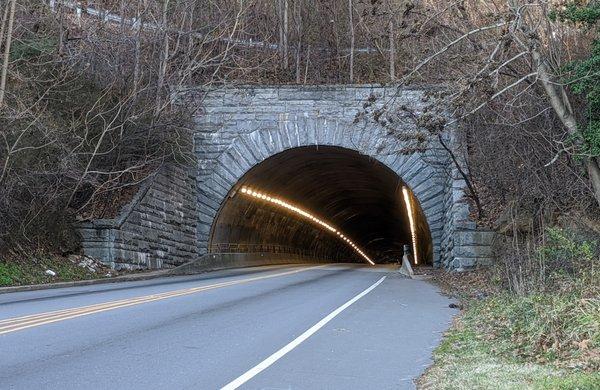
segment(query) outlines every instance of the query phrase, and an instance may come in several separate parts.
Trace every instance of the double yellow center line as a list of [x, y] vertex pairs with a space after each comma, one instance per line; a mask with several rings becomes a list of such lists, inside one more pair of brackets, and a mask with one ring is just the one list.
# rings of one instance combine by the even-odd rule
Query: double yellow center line
[[324, 267], [324, 265], [312, 267], [297, 269], [289, 271], [243, 279], [190, 288], [177, 290], [156, 294], [119, 300], [75, 308], [54, 311], [0, 320], [0, 335], [38, 326], [111, 310], [177, 297], [220, 288], [288, 275]]

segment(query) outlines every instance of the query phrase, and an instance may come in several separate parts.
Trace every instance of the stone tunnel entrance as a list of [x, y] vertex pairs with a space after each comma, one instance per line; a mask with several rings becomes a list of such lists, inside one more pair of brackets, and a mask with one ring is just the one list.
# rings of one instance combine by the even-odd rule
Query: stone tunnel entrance
[[[433, 247], [428, 224], [418, 201], [407, 186], [395, 172], [376, 160], [350, 149], [332, 146], [305, 146], [289, 149], [268, 158], [251, 169], [235, 184], [222, 204], [211, 230], [208, 251], [212, 253], [285, 253], [297, 255], [309, 261], [361, 262], [365, 261], [352, 244], [359, 248], [375, 263], [397, 262], [402, 258], [404, 245], [416, 246], [417, 264], [431, 264], [433, 260]], [[246, 188], [280, 199], [309, 213], [335, 227], [342, 235], [336, 234], [306, 217], [258, 197], [244, 196]], [[407, 208], [406, 195], [410, 203]], [[413, 210], [409, 218], [408, 210]], [[342, 239], [345, 235], [349, 241]]]
[[[78, 224], [85, 253], [117, 268], [171, 268], [193, 263], [204, 269], [270, 264], [278, 257], [281, 263], [295, 256], [314, 261], [364, 261], [359, 252], [345, 240], [287, 208], [254, 197], [242, 196], [244, 186], [288, 202], [333, 225], [376, 262], [398, 261], [404, 245], [411, 244], [410, 221], [407, 217], [403, 188], [408, 190], [414, 209], [414, 222], [417, 238], [417, 257], [420, 263], [451, 269], [467, 269], [491, 263], [493, 232], [482, 229], [472, 220], [469, 203], [465, 197], [465, 181], [441, 142], [434, 138], [418, 150], [411, 149], [406, 137], [416, 131], [415, 123], [399, 115], [407, 109], [415, 113], [426, 112], [429, 99], [425, 90], [365, 85], [341, 85], [337, 86], [282, 86], [266, 87], [244, 86], [186, 93], [186, 99], [201, 102], [202, 110], [195, 119], [194, 140], [195, 165], [186, 167], [169, 164], [144, 184], [132, 200], [115, 218], [86, 221]], [[451, 128], [440, 137], [463, 160], [460, 140]], [[386, 120], [395, 121], [394, 132], [366, 112], [386, 112]], [[268, 258], [246, 255], [250, 253], [272, 253], [285, 252]], [[229, 256], [219, 256], [215, 253], [233, 253]]]

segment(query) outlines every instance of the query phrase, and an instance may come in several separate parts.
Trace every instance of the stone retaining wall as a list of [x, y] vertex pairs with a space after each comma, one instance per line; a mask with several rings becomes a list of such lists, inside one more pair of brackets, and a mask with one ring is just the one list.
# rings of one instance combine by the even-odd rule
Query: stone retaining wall
[[144, 183], [134, 198], [121, 212], [116, 219], [103, 219], [79, 223], [78, 229], [82, 237], [82, 243], [85, 254], [98, 259], [116, 269], [143, 269], [172, 268], [197, 258], [196, 232], [197, 222], [197, 210], [194, 169], [168, 165]]

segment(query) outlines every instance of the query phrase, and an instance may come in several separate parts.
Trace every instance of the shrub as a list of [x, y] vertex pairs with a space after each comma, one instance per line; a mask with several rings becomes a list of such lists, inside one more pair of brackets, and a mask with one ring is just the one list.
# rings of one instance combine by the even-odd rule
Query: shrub
[[584, 368], [600, 368], [600, 361], [597, 356], [600, 351], [600, 302], [598, 298], [585, 298], [580, 291], [561, 294], [539, 293], [523, 296], [506, 293], [475, 304], [465, 317], [465, 321], [473, 323], [492, 341], [495, 352], [512, 357], [543, 362], [553, 362], [578, 365]]
[[562, 291], [585, 290], [587, 295], [597, 294], [600, 287], [600, 277], [598, 268], [600, 263], [599, 239], [592, 234], [573, 228], [566, 229], [555, 227], [544, 229], [543, 234], [536, 236], [512, 237], [513, 245], [503, 242], [503, 252], [499, 257], [498, 266], [496, 270], [503, 286], [509, 291], [521, 295], [525, 295], [533, 293]]
[[599, 258], [597, 242], [587, 240], [573, 231], [554, 227], [546, 229], [545, 242], [537, 248], [536, 253], [540, 260], [543, 282], [540, 287], [548, 290], [581, 288], [585, 289], [598, 287], [599, 282], [597, 272]]
[[20, 270], [15, 264], [0, 262], [0, 286], [7, 286], [15, 284], [18, 280], [20, 275]]

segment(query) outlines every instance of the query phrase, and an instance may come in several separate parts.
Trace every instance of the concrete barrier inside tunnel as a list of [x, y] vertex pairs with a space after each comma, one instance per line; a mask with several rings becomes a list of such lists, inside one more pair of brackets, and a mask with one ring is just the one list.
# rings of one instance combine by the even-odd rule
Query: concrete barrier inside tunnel
[[[402, 258], [404, 245], [412, 246], [411, 226], [402, 190], [406, 185], [396, 173], [376, 160], [349, 149], [330, 146], [306, 146], [286, 150], [265, 160], [248, 171], [231, 190], [221, 207], [211, 229], [209, 248], [210, 253], [241, 253], [248, 252], [287, 253], [301, 255], [308, 261], [365, 262], [360, 254], [338, 235], [310, 220], [274, 204], [241, 193], [241, 188], [250, 188], [279, 198], [314, 215], [332, 225], [346, 236], [376, 263], [395, 262]], [[417, 248], [417, 261], [421, 264], [431, 264], [433, 259], [433, 248], [428, 224], [417, 199], [411, 194], [411, 207], [413, 214]]]

